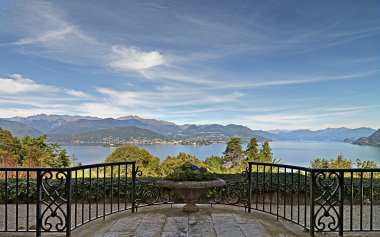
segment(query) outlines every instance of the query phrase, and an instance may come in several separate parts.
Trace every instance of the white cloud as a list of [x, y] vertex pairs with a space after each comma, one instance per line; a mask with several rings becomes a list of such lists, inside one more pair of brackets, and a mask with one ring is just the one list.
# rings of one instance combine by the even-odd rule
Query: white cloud
[[74, 32], [74, 27], [70, 27], [68, 26], [61, 29], [48, 31], [43, 33], [40, 35], [36, 37], [32, 38], [25, 38], [13, 43], [10, 44], [14, 45], [25, 45], [32, 44], [41, 43], [52, 40], [57, 40], [64, 37], [68, 34]]
[[109, 64], [112, 68], [124, 71], [141, 71], [152, 68], [158, 66], [163, 65], [165, 62], [163, 55], [159, 52], [154, 50], [154, 51], [145, 52], [136, 47], [113, 46], [111, 51], [119, 57]]
[[107, 88], [96, 88], [97, 91], [102, 94], [110, 98], [112, 103], [118, 105], [129, 107], [139, 105], [137, 106], [143, 105], [147, 105], [151, 104], [152, 93], [140, 92], [124, 91], [126, 90], [120, 91]]
[[102, 118], [108, 117], [112, 117], [114, 118], [123, 116], [127, 113], [123, 110], [111, 103], [97, 102], [85, 102], [87, 103], [82, 103], [77, 106], [76, 108], [79, 112], [79, 114], [100, 117], [104, 117]]
[[72, 96], [76, 97], [83, 98], [87, 97], [87, 94], [82, 91], [78, 90], [70, 89], [64, 89], [65, 93]]
[[0, 77], [0, 93], [11, 94], [23, 93], [32, 92], [48, 92], [55, 91], [55, 88], [47, 85], [37, 83], [34, 81], [30, 79], [24, 78], [22, 75], [18, 74], [12, 74], [7, 77], [3, 78]]

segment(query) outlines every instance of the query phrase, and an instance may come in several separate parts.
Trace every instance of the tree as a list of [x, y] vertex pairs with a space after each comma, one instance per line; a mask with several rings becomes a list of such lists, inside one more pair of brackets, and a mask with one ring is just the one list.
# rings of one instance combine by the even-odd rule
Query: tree
[[313, 168], [329, 168], [330, 163], [329, 160], [325, 159], [317, 158], [310, 161], [310, 167]]
[[206, 158], [204, 162], [209, 171], [215, 173], [223, 173], [227, 172], [227, 170], [223, 165], [223, 158], [222, 158], [218, 156], [213, 155], [211, 156]]
[[11, 132], [8, 131], [1, 128], [0, 129], [0, 164], [4, 165], [5, 166], [16, 166], [21, 165], [21, 158], [22, 148], [20, 140], [16, 137], [12, 136]]
[[245, 151], [245, 155], [247, 159], [247, 161], [259, 161], [259, 152], [257, 140], [254, 136], [253, 138], [251, 138], [249, 142]]
[[[114, 151], [106, 158], [105, 162], [109, 163], [112, 162], [127, 162], [136, 161], [136, 165], [143, 174], [145, 176], [153, 176], [153, 177], [161, 175], [160, 163], [160, 159], [150, 154], [147, 150], [134, 146], [121, 146]], [[121, 167], [124, 168], [126, 167]]]
[[163, 174], [167, 176], [173, 172], [175, 168], [185, 163], [185, 162], [189, 162], [199, 167], [205, 167], [205, 164], [196, 157], [186, 153], [180, 152], [178, 155], [173, 157], [169, 156], [163, 161], [162, 166], [162, 170]]
[[331, 159], [329, 160], [325, 159], [317, 158], [311, 161], [310, 164], [311, 168], [352, 168], [353, 166], [353, 162], [350, 160], [345, 159], [343, 154], [342, 153], [338, 155], [336, 159]]
[[359, 158], [358, 160], [357, 158], [356, 163], [357, 168], [377, 168], [379, 167], [376, 162], [370, 160], [366, 161], [361, 161]]
[[32, 138], [27, 135], [20, 139], [14, 136], [8, 131], [0, 128], [0, 162], [2, 166], [17, 166], [40, 167], [66, 167], [70, 165], [67, 161], [68, 158], [65, 150], [60, 149], [60, 145], [56, 144], [50, 144], [46, 142], [46, 135], [38, 136], [40, 137]]
[[55, 160], [54, 165], [54, 167], [69, 167], [71, 162], [69, 156], [67, 154], [66, 150], [61, 150], [60, 152], [59, 150], [58, 156]]
[[230, 138], [230, 139], [227, 143], [227, 145], [225, 150], [223, 153], [224, 155], [223, 160], [226, 166], [227, 166], [230, 168], [232, 168], [238, 166], [243, 155], [242, 147], [241, 142], [241, 138], [236, 136], [234, 136]]
[[330, 160], [330, 167], [328, 168], [353, 168], [353, 162], [350, 160], [345, 159], [343, 154], [341, 152], [335, 160], [334, 159]]
[[268, 141], [265, 141], [262, 145], [262, 147], [259, 154], [259, 158], [258, 160], [259, 162], [272, 163], [273, 161], [273, 154], [272, 154], [270, 146]]

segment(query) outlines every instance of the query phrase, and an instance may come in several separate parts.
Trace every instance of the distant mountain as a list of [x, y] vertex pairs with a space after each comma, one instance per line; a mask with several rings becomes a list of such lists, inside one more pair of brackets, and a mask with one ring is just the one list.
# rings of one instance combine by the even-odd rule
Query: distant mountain
[[165, 140], [165, 137], [159, 134], [149, 130], [135, 127], [116, 127], [114, 128], [108, 128], [98, 129], [91, 131], [74, 134], [68, 135], [70, 134], [57, 134], [51, 135], [47, 138], [51, 141], [58, 142], [71, 143], [76, 142], [80, 143], [99, 144], [108, 144], [112, 143], [117, 144], [123, 144], [133, 142], [138, 143], [142, 143], [151, 141], [156, 140]]
[[171, 133], [176, 133], [182, 130], [178, 125], [152, 124], [151, 120], [149, 123], [144, 122], [143, 120], [131, 118], [122, 120], [118, 119], [106, 118], [108, 119], [102, 119], [92, 120], [82, 119], [75, 121], [66, 123], [50, 131], [49, 134], [74, 134], [91, 131], [97, 129], [107, 128], [124, 127], [126, 126], [147, 129], [153, 131], [162, 135], [167, 135]]
[[148, 129], [158, 133], [162, 135], [167, 135], [180, 132], [182, 130], [180, 126], [175, 124], [175, 123], [170, 122], [161, 120], [149, 119], [145, 119], [138, 116], [136, 116], [130, 115], [132, 116], [127, 116], [118, 118], [117, 120], [123, 121], [123, 124], [130, 126], [136, 126], [136, 127]]
[[367, 137], [376, 131], [370, 128], [357, 128], [353, 129], [347, 128], [329, 128], [315, 131], [309, 130], [297, 130], [293, 131], [279, 130], [272, 130], [272, 132], [259, 130], [253, 130], [245, 126], [233, 124], [225, 125], [216, 124], [200, 125], [189, 124], [181, 125], [166, 121], [153, 119], [147, 119], [133, 115], [122, 117], [116, 119], [110, 118], [103, 119], [94, 117], [61, 115], [48, 115], [42, 114], [28, 117], [15, 117], [2, 120], [14, 122], [13, 124], [6, 124], [7, 128], [11, 127], [15, 134], [21, 136], [25, 134], [29, 134], [35, 136], [45, 133], [52, 137], [70, 137], [73, 135], [96, 131], [100, 129], [112, 129], [109, 131], [118, 132], [111, 128], [132, 127], [149, 130], [160, 135], [165, 138], [180, 141], [186, 141], [191, 143], [199, 141], [222, 142], [226, 142], [232, 136], [241, 136], [245, 142], [251, 137], [255, 137], [260, 141], [266, 140], [311, 141], [341, 141], [350, 142], [355, 141], [361, 137]]
[[245, 126], [232, 124], [226, 125], [227, 126], [216, 124], [209, 125], [189, 125], [182, 128], [186, 128], [179, 133], [174, 135], [176, 137], [183, 137], [181, 138], [191, 137], [200, 139], [201, 137], [206, 138], [223, 141], [221, 140], [228, 140], [232, 136], [239, 136], [246, 140], [251, 137], [256, 137], [260, 140], [266, 139], [257, 134], [249, 128]]
[[166, 121], [162, 120], [150, 119], [145, 119], [135, 115], [129, 115], [131, 116], [120, 117], [116, 119], [119, 120], [137, 120], [142, 122], [146, 124], [155, 125], [170, 125], [177, 126], [177, 125], [171, 122]]
[[299, 130], [283, 132], [279, 132], [276, 136], [278, 140], [291, 140], [298, 141], [302, 140], [311, 141], [342, 141], [346, 139], [351, 140], [355, 140], [361, 137], [368, 136], [376, 130], [369, 128], [357, 128], [353, 129], [347, 128], [341, 127], [343, 128], [328, 128], [326, 129], [313, 131], [309, 130]]
[[25, 117], [15, 117], [7, 119], [7, 120], [19, 122], [34, 128], [44, 133], [48, 133], [52, 131], [54, 129], [66, 124], [67, 123], [77, 121], [82, 119], [89, 120], [93, 120], [98, 119], [100, 118], [85, 116], [81, 116], [59, 115], [53, 115], [39, 114], [41, 115], [37, 115]]
[[371, 135], [367, 137], [362, 137], [355, 141], [354, 144], [363, 145], [367, 145], [380, 146], [380, 129], [379, 129]]
[[6, 120], [4, 119], [0, 119], [0, 128], [10, 131], [13, 135], [19, 137], [23, 137], [24, 135], [28, 135], [32, 137], [36, 137], [42, 135], [42, 132], [34, 128], [19, 122]]

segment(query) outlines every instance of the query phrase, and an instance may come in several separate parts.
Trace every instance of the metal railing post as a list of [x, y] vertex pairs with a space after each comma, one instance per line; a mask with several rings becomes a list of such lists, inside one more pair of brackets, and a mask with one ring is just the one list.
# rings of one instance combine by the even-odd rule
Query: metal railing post
[[342, 236], [343, 236], [344, 214], [344, 173], [345, 172], [341, 171], [339, 173], [339, 194], [339, 235]]
[[66, 179], [66, 183], [67, 201], [67, 208], [66, 225], [66, 236], [70, 236], [71, 234], [71, 202], [72, 184], [72, 173], [71, 169], [68, 169]]
[[135, 184], [136, 180], [136, 174], [137, 172], [135, 163], [132, 163], [132, 199], [131, 197], [132, 201], [132, 213], [134, 213], [135, 212], [136, 196]]
[[248, 213], [251, 213], [251, 206], [252, 184], [252, 164], [250, 163], [248, 163], [248, 191], [247, 189], [248, 193], [247, 197], [248, 199]]
[[310, 232], [310, 236], [314, 236], [315, 216], [314, 213], [315, 212], [314, 201], [314, 191], [316, 182], [315, 178], [315, 171], [313, 170], [311, 170], [311, 177], [310, 194]]
[[37, 198], [36, 203], [37, 207], [36, 214], [36, 236], [41, 236], [41, 206], [42, 192], [41, 188], [42, 184], [42, 180], [41, 171], [37, 171]]

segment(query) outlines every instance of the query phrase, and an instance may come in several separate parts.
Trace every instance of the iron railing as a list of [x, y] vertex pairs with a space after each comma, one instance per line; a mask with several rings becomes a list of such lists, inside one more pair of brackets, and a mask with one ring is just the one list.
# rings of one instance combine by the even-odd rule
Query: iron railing
[[265, 212], [290, 221], [301, 226], [313, 236], [317, 232], [338, 232], [341, 237], [344, 231], [380, 231], [380, 168], [368, 169], [316, 169], [287, 165], [267, 163], [249, 162], [248, 173], [248, 210], [250, 213], [252, 209]]
[[128, 210], [135, 211], [136, 199], [135, 183], [138, 171], [135, 162], [116, 162], [81, 166], [69, 168], [46, 168], [0, 167], [0, 232], [35, 232], [38, 237], [43, 232], [65, 232], [68, 237], [73, 229], [99, 218], [103, 218], [113, 213]]
[[[181, 201], [174, 193], [167, 189], [157, 186], [154, 179], [137, 178], [143, 175], [137, 168], [135, 162], [117, 162], [66, 168], [0, 168], [0, 232], [36, 232], [37, 236], [50, 231], [65, 232], [68, 237], [73, 229], [99, 218], [104, 218], [110, 214], [127, 210], [134, 212], [139, 207], [161, 204], [170, 204]], [[248, 168], [241, 175], [220, 175], [227, 182], [226, 186], [213, 189], [201, 200], [206, 203], [232, 205], [243, 207], [249, 212], [253, 210], [265, 212], [290, 221], [301, 226], [313, 236], [317, 232], [335, 231], [342, 235], [346, 231], [380, 231], [380, 169], [314, 169], [288, 165], [268, 163], [249, 162]]]

